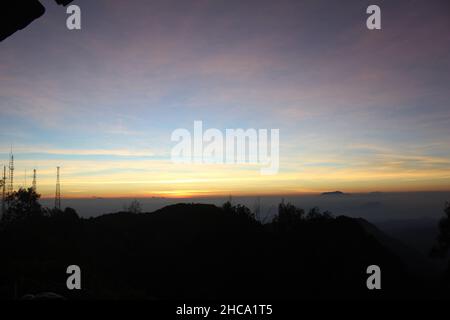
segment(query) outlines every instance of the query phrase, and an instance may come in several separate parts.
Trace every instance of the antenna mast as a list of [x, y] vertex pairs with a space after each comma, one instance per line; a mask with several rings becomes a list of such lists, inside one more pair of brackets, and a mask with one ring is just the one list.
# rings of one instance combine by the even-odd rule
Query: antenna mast
[[12, 194], [12, 193], [14, 190], [14, 186], [13, 182], [14, 178], [14, 157], [12, 151], [12, 146], [11, 149], [9, 166], [9, 181], [8, 190], [8, 194]]
[[57, 178], [56, 185], [55, 202], [55, 209], [61, 210], [61, 205], [60, 188], [60, 168], [58, 165], [57, 170]]
[[2, 193], [2, 217], [3, 217], [6, 211], [5, 203], [6, 191], [6, 166], [4, 166], [3, 175], [3, 177], [1, 181]]
[[36, 192], [36, 169], [33, 169], [33, 177], [32, 186], [32, 190]]

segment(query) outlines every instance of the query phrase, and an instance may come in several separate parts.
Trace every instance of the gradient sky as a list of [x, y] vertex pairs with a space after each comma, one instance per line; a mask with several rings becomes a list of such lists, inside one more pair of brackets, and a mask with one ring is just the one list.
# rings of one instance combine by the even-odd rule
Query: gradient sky
[[[145, 0], [75, 0], [82, 10], [82, 31], [70, 31], [65, 27], [66, 11], [52, 1], [42, 1], [48, 12], [28, 27], [0, 43], [0, 163], [7, 164], [11, 143], [16, 157], [16, 187], [25, 184], [25, 170], [30, 185], [32, 168], [38, 169], [38, 191], [45, 196], [53, 196], [56, 166], [61, 166], [62, 194], [66, 197], [104, 196], [189, 196], [215, 194], [272, 194], [342, 190], [350, 192], [432, 190], [450, 190], [450, 6], [448, 1], [364, 1], [166, 0], [157, 1]], [[178, 128], [192, 129], [194, 120], [202, 120], [206, 128], [280, 128], [280, 172], [274, 176], [261, 176], [259, 166], [175, 165], [170, 162], [171, 132]], [[382, 31], [369, 31], [366, 27], [366, 7], [376, 3], [382, 8]]]

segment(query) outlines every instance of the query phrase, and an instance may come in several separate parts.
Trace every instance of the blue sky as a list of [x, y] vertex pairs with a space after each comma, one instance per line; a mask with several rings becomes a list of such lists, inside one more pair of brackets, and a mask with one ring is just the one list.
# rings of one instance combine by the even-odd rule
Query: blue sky
[[[53, 191], [55, 166], [61, 165], [65, 196], [192, 195], [210, 193], [278, 193], [317, 192], [335, 188], [353, 191], [389, 190], [447, 190], [450, 180], [450, 89], [450, 33], [449, 4], [445, 1], [377, 1], [382, 10], [382, 31], [368, 31], [365, 24], [368, 1], [224, 1], [220, 0], [150, 1], [79, 1], [73, 2], [81, 7], [82, 30], [70, 31], [65, 27], [66, 11], [52, 1], [42, 1], [47, 10], [45, 15], [0, 44], [0, 155], [6, 165], [11, 143], [16, 157], [17, 185], [24, 181], [24, 171], [38, 168], [42, 194], [50, 196]], [[192, 129], [194, 120], [202, 120], [207, 128], [280, 128], [280, 174], [272, 177], [260, 177], [258, 169], [245, 167], [175, 166], [170, 162], [171, 132], [178, 128]]]

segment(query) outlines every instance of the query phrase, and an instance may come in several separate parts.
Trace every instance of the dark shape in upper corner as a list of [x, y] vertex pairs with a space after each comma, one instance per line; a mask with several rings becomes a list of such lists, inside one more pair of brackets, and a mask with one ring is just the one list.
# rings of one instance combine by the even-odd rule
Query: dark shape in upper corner
[[33, 21], [41, 16], [45, 13], [45, 9], [39, 1], [35, 0], [10, 0], [10, 1], [3, 3], [1, 7], [2, 16], [0, 20], [0, 41], [2, 41], [17, 31], [22, 29], [29, 25]]
[[65, 6], [72, 2], [74, 0], [55, 0], [57, 4]]
[[[10, 0], [8, 1], [1, 1], [3, 2], [0, 7], [0, 42], [12, 35], [17, 31], [25, 28], [32, 22], [43, 15], [45, 12], [45, 7], [37, 0]], [[57, 4], [65, 6], [74, 0], [54, 0]]]

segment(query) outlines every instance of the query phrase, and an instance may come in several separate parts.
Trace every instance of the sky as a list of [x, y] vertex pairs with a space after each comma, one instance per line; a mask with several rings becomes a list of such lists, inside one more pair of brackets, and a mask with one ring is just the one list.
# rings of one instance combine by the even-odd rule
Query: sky
[[[61, 167], [62, 197], [182, 197], [235, 194], [244, 195], [291, 194], [340, 190], [348, 192], [450, 190], [450, 5], [448, 1], [355, 1], [177, 0], [123, 0], [73, 1], [81, 8], [82, 30], [67, 30], [65, 9], [52, 1], [42, 1], [47, 13], [0, 44], [0, 164], [7, 165], [11, 144], [15, 158], [15, 188], [31, 184], [33, 168], [37, 168], [38, 190], [45, 198], [54, 196], [57, 165]], [[280, 129], [280, 167], [277, 175], [263, 176], [255, 165], [173, 164], [170, 158], [172, 132], [179, 127], [192, 131], [194, 120], [201, 120], [206, 128]], [[382, 30], [368, 30], [366, 8], [376, 2], [381, 8]]]

